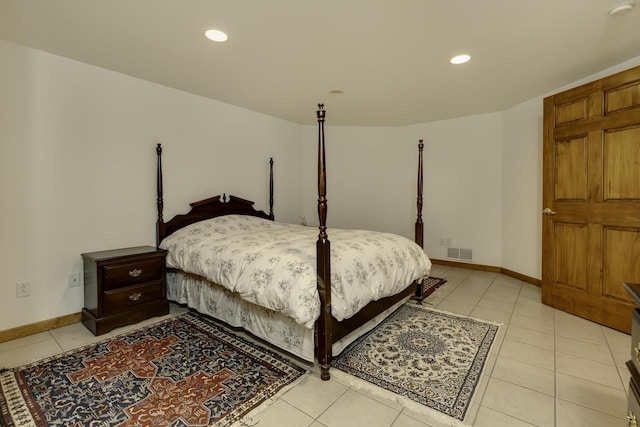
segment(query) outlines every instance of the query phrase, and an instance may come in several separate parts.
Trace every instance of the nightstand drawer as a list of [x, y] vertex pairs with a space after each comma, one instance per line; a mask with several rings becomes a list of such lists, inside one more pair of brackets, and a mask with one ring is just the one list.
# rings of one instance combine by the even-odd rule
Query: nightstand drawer
[[135, 262], [119, 265], [109, 265], [104, 267], [104, 274], [105, 278], [104, 285], [105, 290], [120, 288], [131, 285], [158, 279], [162, 274], [162, 270], [164, 259], [157, 258], [155, 259]]
[[111, 314], [130, 309], [133, 307], [153, 301], [162, 299], [162, 285], [161, 281], [155, 281], [108, 291], [104, 292], [104, 306], [105, 314]]

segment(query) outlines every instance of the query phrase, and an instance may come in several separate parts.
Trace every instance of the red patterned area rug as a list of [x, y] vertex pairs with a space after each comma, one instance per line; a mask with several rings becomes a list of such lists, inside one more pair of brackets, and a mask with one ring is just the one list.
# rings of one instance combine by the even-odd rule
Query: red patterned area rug
[[193, 313], [187, 313], [150, 326], [64, 354], [0, 373], [0, 425], [19, 426], [230, 426], [279, 393], [304, 374], [305, 370], [279, 355], [228, 331], [212, 321]]
[[[429, 277], [423, 281], [422, 288], [422, 299], [425, 299], [440, 287], [446, 283], [448, 280], [436, 277]], [[410, 299], [413, 300], [417, 299], [413, 293]]]
[[489, 359], [489, 353], [499, 329], [498, 324], [444, 312], [407, 302], [374, 329], [348, 346], [341, 354], [332, 360], [332, 377], [355, 388], [398, 402], [403, 406], [423, 415], [425, 424], [443, 426], [463, 426], [472, 416], [467, 416], [484, 369]]

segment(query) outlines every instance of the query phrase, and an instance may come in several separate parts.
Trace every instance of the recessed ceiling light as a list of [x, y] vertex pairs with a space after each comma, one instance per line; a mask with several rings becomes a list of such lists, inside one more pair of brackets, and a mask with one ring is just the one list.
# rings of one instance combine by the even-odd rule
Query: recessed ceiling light
[[345, 93], [344, 92], [344, 91], [339, 89], [334, 89], [336, 90], [331, 90], [330, 93], [336, 95]]
[[462, 64], [467, 62], [470, 60], [470, 56], [465, 54], [461, 54], [463, 55], [458, 55], [451, 58], [450, 62], [453, 64]]
[[213, 29], [212, 29], [205, 31], [205, 36], [209, 39], [213, 41], [219, 42], [223, 42], [227, 40], [228, 38], [227, 34], [222, 31]]
[[609, 11], [609, 16], [611, 17], [624, 14], [630, 12], [633, 8], [633, 3], [624, 3], [626, 4], [621, 4], [615, 7]]

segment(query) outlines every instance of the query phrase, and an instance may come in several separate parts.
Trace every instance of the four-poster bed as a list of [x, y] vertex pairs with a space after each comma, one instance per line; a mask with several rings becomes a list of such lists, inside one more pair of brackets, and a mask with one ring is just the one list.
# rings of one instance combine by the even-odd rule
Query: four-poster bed
[[[317, 357], [323, 380], [329, 380], [329, 366], [333, 352], [337, 353], [356, 338], [373, 327], [404, 302], [415, 289], [420, 303], [421, 281], [428, 276], [431, 264], [423, 250], [422, 197], [422, 139], [419, 143], [417, 220], [415, 226], [415, 242], [393, 234], [354, 230], [327, 229], [326, 169], [324, 133], [325, 109], [319, 103], [318, 118], [318, 207], [319, 229], [315, 249], [309, 244], [313, 239], [313, 228], [275, 222], [273, 211], [273, 159], [270, 159], [269, 214], [253, 209], [253, 202], [233, 196], [219, 196], [192, 203], [190, 212], [164, 222], [162, 213], [163, 205], [161, 145], [157, 145], [157, 246], [168, 250], [167, 265], [167, 291], [169, 299], [244, 329], [295, 355], [311, 361]], [[333, 241], [333, 249], [329, 240], [330, 233]]]

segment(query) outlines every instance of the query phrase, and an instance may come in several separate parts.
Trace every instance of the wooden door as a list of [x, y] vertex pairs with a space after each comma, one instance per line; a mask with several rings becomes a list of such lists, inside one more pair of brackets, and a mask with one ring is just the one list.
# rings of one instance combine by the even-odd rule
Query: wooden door
[[640, 283], [640, 66], [544, 99], [543, 192], [542, 297], [543, 303], [628, 333], [631, 329], [631, 314], [634, 304], [623, 287], [624, 282]]

